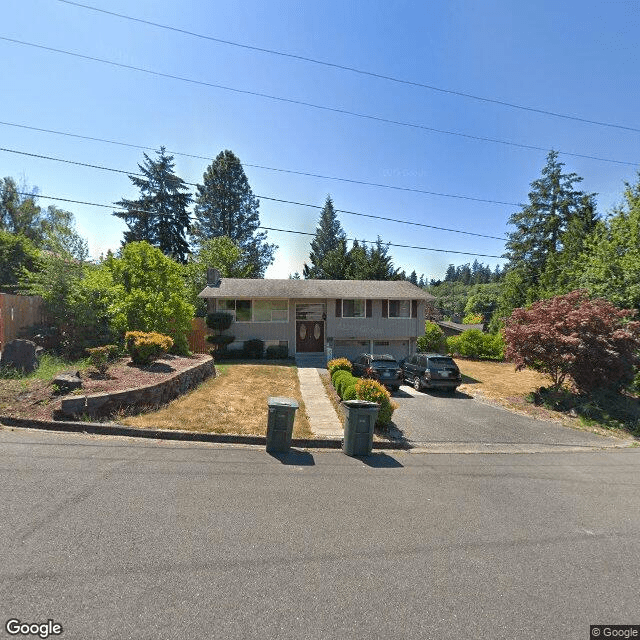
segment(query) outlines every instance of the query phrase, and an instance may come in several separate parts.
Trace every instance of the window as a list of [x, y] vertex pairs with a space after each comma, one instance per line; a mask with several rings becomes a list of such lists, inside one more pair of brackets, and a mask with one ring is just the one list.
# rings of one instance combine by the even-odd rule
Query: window
[[288, 300], [255, 300], [253, 306], [253, 322], [288, 322]]
[[217, 310], [232, 313], [237, 322], [288, 322], [288, 300], [253, 300], [219, 299], [217, 305]]
[[342, 302], [342, 316], [345, 318], [364, 318], [366, 309], [365, 299], [344, 299]]
[[389, 318], [411, 318], [411, 300], [389, 300], [388, 303]]
[[217, 306], [218, 310], [228, 312], [233, 314], [237, 322], [251, 322], [251, 300], [220, 299]]

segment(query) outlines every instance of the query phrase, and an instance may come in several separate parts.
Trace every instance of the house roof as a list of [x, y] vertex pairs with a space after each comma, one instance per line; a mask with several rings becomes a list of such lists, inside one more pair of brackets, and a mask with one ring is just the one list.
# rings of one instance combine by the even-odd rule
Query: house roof
[[484, 324], [466, 324], [458, 323], [450, 321], [436, 321], [436, 324], [443, 328], [447, 328], [461, 333], [467, 330], [474, 329], [484, 331]]
[[342, 298], [397, 299], [433, 299], [434, 297], [408, 281], [392, 281], [346, 280], [244, 279], [222, 278], [217, 287], [207, 286], [198, 296], [204, 298]]

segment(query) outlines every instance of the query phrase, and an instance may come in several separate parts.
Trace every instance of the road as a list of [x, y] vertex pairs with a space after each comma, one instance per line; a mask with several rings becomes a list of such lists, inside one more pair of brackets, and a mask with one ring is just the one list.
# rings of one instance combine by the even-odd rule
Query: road
[[467, 394], [459, 391], [454, 394], [439, 390], [419, 392], [404, 384], [392, 397], [400, 407], [393, 413], [393, 422], [406, 438], [414, 443], [448, 443], [469, 444], [480, 443], [503, 444], [520, 444], [554, 446], [600, 447], [622, 445], [622, 439], [605, 437], [585, 431], [565, 427], [553, 422], [534, 419], [475, 399]]
[[575, 453], [515, 455], [460, 455], [389, 452], [358, 460], [334, 451], [307, 451], [274, 458], [259, 449], [12, 430], [0, 429], [1, 481], [0, 616], [30, 622], [53, 620], [64, 627], [63, 639], [235, 638], [396, 638], [587, 639], [591, 623], [640, 623], [638, 592], [640, 545], [640, 449]]

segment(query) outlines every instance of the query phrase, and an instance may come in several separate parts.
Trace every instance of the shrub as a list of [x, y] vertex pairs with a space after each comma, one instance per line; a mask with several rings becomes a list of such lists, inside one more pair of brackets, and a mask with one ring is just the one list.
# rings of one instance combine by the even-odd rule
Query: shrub
[[338, 359], [333, 359], [328, 362], [327, 367], [331, 376], [337, 371], [342, 370], [350, 372], [352, 371], [352, 364], [348, 359], [344, 358], [336, 358]]
[[481, 324], [483, 321], [483, 316], [479, 314], [471, 313], [468, 314], [463, 317], [463, 324]]
[[485, 358], [502, 360], [504, 356], [504, 343], [501, 334], [486, 334], [476, 329], [470, 329], [456, 336], [449, 336], [446, 341], [448, 352], [470, 358]]
[[112, 315], [112, 327], [120, 333], [135, 331], [156, 332], [172, 337], [172, 352], [186, 355], [188, 351], [187, 333], [191, 331], [194, 308], [187, 300], [188, 295], [182, 273], [182, 266], [169, 257], [164, 255], [160, 249], [153, 247], [146, 242], [130, 242], [123, 246], [119, 258], [109, 255], [101, 265], [99, 270], [104, 278], [110, 281], [115, 293], [112, 297], [109, 308]]
[[271, 345], [266, 347], [266, 358], [271, 359], [284, 359], [288, 358], [288, 347], [285, 345]]
[[338, 380], [346, 374], [350, 375], [352, 374], [348, 371], [343, 370], [339, 369], [340, 370], [336, 370], [331, 376], [331, 379], [333, 386], [337, 388], [337, 386]]
[[392, 401], [389, 393], [382, 384], [374, 380], [368, 379], [358, 379], [355, 386], [357, 399], [374, 402], [380, 405], [378, 416], [376, 421], [376, 425], [381, 426], [387, 425], [391, 420], [393, 412], [399, 405]]
[[213, 357], [222, 358], [228, 355], [227, 348], [235, 339], [235, 336], [231, 335], [222, 334], [222, 331], [227, 330], [231, 325], [233, 321], [233, 315], [225, 312], [213, 312], [206, 315], [206, 325], [216, 333], [213, 335], [207, 335], [206, 340], [214, 346], [209, 352]]
[[260, 359], [263, 357], [264, 349], [264, 341], [260, 339], [250, 339], [244, 341], [242, 352], [243, 356], [249, 359]]
[[214, 312], [207, 314], [206, 319], [207, 327], [216, 331], [221, 332], [229, 329], [233, 321], [233, 315], [226, 312]]
[[131, 358], [133, 363], [141, 365], [146, 365], [170, 350], [173, 345], [173, 341], [171, 337], [161, 334], [153, 332], [148, 333], [136, 331], [132, 331], [125, 334], [125, 343], [126, 349]]
[[617, 390], [632, 379], [635, 365], [638, 361], [637, 351], [640, 347], [640, 322], [631, 322], [635, 310], [620, 310], [604, 299], [589, 299], [586, 291], [577, 290], [570, 293], [534, 303], [529, 309], [516, 308], [505, 324], [504, 337], [507, 347], [505, 356], [514, 362], [517, 370], [528, 368], [547, 374], [552, 380], [554, 388], [559, 389], [567, 378], [571, 378], [577, 391], [589, 393], [601, 388]]
[[356, 385], [354, 384], [349, 386], [344, 390], [344, 392], [342, 398], [342, 400], [353, 400], [357, 398]]
[[417, 337], [417, 347], [418, 351], [423, 353], [434, 352], [439, 352], [443, 346], [444, 340], [444, 333], [440, 327], [434, 322], [427, 321], [425, 324], [425, 335]]
[[109, 361], [114, 359], [120, 348], [116, 345], [106, 345], [100, 347], [90, 348], [86, 349], [91, 364], [100, 374], [104, 375], [108, 369]]
[[344, 394], [347, 388], [351, 386], [355, 386], [358, 379], [347, 372], [344, 373], [347, 374], [339, 378], [338, 383], [336, 389], [341, 399], [344, 399]]

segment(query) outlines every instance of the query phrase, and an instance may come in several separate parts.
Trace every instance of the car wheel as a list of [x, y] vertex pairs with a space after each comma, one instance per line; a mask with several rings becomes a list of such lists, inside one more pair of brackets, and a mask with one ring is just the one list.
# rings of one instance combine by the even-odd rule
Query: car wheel
[[420, 380], [418, 376], [415, 376], [413, 382], [413, 386], [416, 391], [420, 391], [422, 387]]

